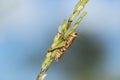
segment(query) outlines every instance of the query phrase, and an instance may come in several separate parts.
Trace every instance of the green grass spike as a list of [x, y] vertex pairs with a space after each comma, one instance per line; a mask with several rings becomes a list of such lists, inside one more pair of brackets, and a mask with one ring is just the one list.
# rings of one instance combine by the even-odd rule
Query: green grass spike
[[75, 18], [75, 17], [79, 15], [79, 14], [83, 9], [88, 0], [79, 0], [79, 1], [76, 5], [74, 9], [74, 11], [70, 17], [69, 16], [68, 23], [66, 19], [64, 20], [62, 25], [58, 28], [58, 31], [57, 36], [56, 34], [53, 40], [53, 43], [52, 44], [48, 50], [45, 58], [43, 62], [42, 61], [41, 70], [38, 75], [36, 80], [43, 80], [45, 78], [47, 70], [48, 70], [50, 66], [56, 55], [56, 52], [62, 47], [66, 44], [66, 41], [69, 41], [65, 39], [68, 38], [69, 35], [73, 33], [71, 32], [74, 32], [83, 18], [86, 14], [86, 12], [83, 12], [76, 22], [71, 28], [71, 24], [72, 22]]
[[69, 29], [66, 33], [65, 35], [67, 36], [68, 35], [75, 31], [78, 26], [79, 25], [81, 21], [87, 13], [88, 12], [83, 12], [76, 22], [73, 26], [74, 27], [69, 28]]

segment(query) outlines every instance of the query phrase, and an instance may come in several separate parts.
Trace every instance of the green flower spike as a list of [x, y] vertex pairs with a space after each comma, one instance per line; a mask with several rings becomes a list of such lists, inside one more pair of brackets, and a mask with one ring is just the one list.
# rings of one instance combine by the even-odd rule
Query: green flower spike
[[75, 16], [76, 18], [83, 9], [85, 5], [88, 1], [89, 0], [79, 0], [79, 1], [76, 5], [74, 9], [73, 14], [69, 17], [68, 22], [66, 19], [64, 20], [62, 25], [60, 27], [59, 25], [57, 36], [56, 34], [53, 40], [53, 43], [52, 44], [48, 50], [45, 58], [42, 64], [40, 73], [38, 75], [36, 80], [43, 80], [45, 78], [47, 70], [48, 70], [53, 60], [59, 61], [64, 53], [67, 49], [68, 48], [69, 48], [75, 38], [76, 38], [77, 34], [78, 33], [74, 32], [83, 18], [87, 13], [85, 12], [83, 12], [74, 25], [71, 27], [71, 24], [75, 18]]

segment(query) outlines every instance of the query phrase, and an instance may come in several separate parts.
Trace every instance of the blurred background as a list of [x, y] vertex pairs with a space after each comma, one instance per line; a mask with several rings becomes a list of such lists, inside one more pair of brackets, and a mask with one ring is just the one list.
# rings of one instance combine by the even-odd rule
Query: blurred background
[[[40, 70], [40, 66], [46, 54], [47, 49], [48, 49], [52, 42], [52, 40], [57, 31], [58, 26], [62, 24], [63, 19], [68, 19], [72, 12], [74, 7], [78, 0], [56, 0], [52, 1], [46, 0], [0, 0], [0, 80], [35, 80], [37, 75]], [[54, 61], [47, 73], [49, 75], [44, 80], [120, 80], [120, 0], [89, 0], [89, 1], [84, 10], [88, 12], [87, 16], [83, 20], [76, 31], [80, 34], [78, 36], [75, 40], [72, 46], [68, 49], [66, 53], [62, 58], [59, 63]]]

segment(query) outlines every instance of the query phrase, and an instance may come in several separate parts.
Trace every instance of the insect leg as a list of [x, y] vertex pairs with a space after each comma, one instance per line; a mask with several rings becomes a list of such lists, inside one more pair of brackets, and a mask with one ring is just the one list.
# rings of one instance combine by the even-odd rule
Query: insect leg
[[58, 46], [53, 48], [49, 48], [48, 51], [48, 52], [52, 52], [63, 47], [65, 45], [60, 45]]

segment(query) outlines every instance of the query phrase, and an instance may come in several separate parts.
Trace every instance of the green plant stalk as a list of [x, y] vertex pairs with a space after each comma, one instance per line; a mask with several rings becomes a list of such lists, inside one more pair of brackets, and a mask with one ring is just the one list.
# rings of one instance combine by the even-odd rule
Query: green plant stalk
[[69, 18], [68, 21], [66, 19], [64, 20], [62, 25], [58, 28], [58, 31], [57, 36], [56, 34], [53, 40], [53, 42], [51, 46], [48, 50], [45, 58], [43, 62], [42, 63], [41, 70], [38, 75], [36, 80], [43, 80], [46, 75], [46, 73], [50, 66], [52, 62], [55, 58], [57, 53], [58, 53], [58, 51], [64, 47], [65, 47], [66, 41], [66, 40], [68, 37], [70, 35], [74, 32], [80, 23], [83, 18], [86, 14], [86, 12], [83, 12], [74, 25], [71, 27], [71, 24], [75, 18], [75, 16], [76, 18], [83, 9], [85, 5], [88, 1], [89, 0], [79, 0], [79, 1], [76, 5], [72, 14]]

